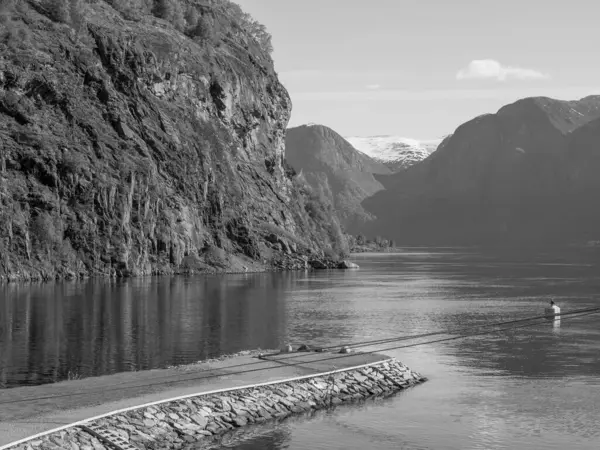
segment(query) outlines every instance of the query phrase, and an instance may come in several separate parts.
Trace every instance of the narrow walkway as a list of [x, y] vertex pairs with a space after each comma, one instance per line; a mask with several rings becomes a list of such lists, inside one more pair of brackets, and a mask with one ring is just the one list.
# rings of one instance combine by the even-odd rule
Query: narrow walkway
[[[265, 361], [249, 356], [241, 356], [214, 363], [205, 363], [177, 368], [125, 373], [33, 387], [16, 388], [0, 391], [0, 446], [69, 424], [118, 410], [177, 397], [274, 381], [352, 367], [384, 360], [388, 356], [373, 354], [352, 354], [344, 358], [321, 362], [317, 361], [334, 355], [327, 353], [306, 353], [283, 364], [276, 359]], [[239, 373], [245, 370], [252, 372]]]

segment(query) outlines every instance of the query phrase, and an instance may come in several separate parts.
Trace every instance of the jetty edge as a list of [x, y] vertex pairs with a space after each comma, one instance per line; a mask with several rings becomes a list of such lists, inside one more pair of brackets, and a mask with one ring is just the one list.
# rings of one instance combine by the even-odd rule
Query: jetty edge
[[[266, 382], [199, 392], [149, 403], [139, 403], [127, 408], [88, 418], [2, 446], [0, 450], [111, 449], [181, 449], [194, 444], [218, 439], [231, 431], [249, 425], [284, 419], [293, 415], [368, 398], [391, 394], [426, 381], [424, 377], [393, 358], [376, 354], [354, 354], [342, 369], [323, 371], [326, 363], [320, 361], [329, 353], [308, 353], [292, 364], [281, 361], [282, 374], [289, 374], [291, 369], [298, 373], [313, 371], [306, 375], [282, 378]], [[333, 360], [329, 364], [344, 365], [343, 359], [339, 361]], [[278, 364], [276, 357], [271, 363]], [[368, 363], [356, 364], [362, 360]]]

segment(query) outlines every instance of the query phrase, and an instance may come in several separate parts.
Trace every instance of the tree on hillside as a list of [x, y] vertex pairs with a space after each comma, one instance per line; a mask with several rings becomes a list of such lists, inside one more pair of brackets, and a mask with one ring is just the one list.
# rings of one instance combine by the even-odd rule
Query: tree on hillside
[[33, 238], [39, 249], [47, 253], [51, 251], [54, 247], [61, 239], [51, 216], [45, 212], [40, 212], [30, 224], [30, 230]]
[[[0, 0], [0, 16], [5, 17], [5, 15], [9, 13], [13, 10], [14, 4], [14, 0]], [[3, 23], [4, 22], [0, 22], [1, 23]]]
[[188, 30], [191, 30], [195, 28], [198, 22], [199, 16], [197, 11], [195, 7], [191, 6], [189, 6], [185, 14], [186, 25], [187, 25]]
[[202, 14], [198, 19], [195, 27], [191, 30], [190, 35], [192, 37], [197, 38], [202, 41], [210, 40], [213, 36], [213, 29], [211, 24], [206, 16]]
[[[19, 12], [22, 8], [26, 7], [20, 2], [15, 4], [15, 0], [0, 0], [0, 43], [14, 49], [24, 49], [30, 47], [31, 36], [28, 27], [23, 24], [23, 22], [13, 17], [15, 11]], [[0, 161], [0, 171], [2, 168], [2, 163], [4, 163], [3, 157]]]
[[42, 0], [42, 6], [44, 7], [46, 15], [52, 20], [56, 22], [68, 24], [78, 32], [84, 25], [85, 21], [85, 14], [83, 0]]
[[85, 14], [83, 9], [82, 0], [70, 0], [69, 9], [69, 16], [71, 25], [75, 31], [79, 32], [83, 27], [85, 23]]
[[120, 12], [123, 17], [128, 20], [137, 21], [141, 20], [142, 15], [147, 13], [151, 10], [151, 5], [147, 2], [151, 2], [153, 0], [108, 0], [108, 3], [116, 10]]
[[236, 25], [253, 37], [263, 50], [270, 54], [273, 50], [271, 36], [268, 32], [265, 26], [256, 21], [250, 14], [244, 12], [239, 5], [228, 0], [223, 0], [219, 7], [224, 14], [234, 19], [234, 24]]
[[173, 0], [156, 0], [154, 6], [152, 13], [157, 17], [170, 21], [173, 17], [174, 9]]
[[263, 50], [270, 54], [273, 52], [272, 39], [270, 34], [264, 25], [252, 19], [251, 18], [250, 25], [250, 32], [260, 45]]
[[183, 8], [179, 2], [174, 2], [172, 10], [172, 15], [170, 20], [174, 27], [179, 31], [184, 32], [186, 25], [186, 20], [184, 14]]
[[44, 6], [47, 12], [48, 17], [52, 20], [56, 22], [65, 23], [70, 23], [70, 4], [69, 0], [44, 0], [43, 6]]

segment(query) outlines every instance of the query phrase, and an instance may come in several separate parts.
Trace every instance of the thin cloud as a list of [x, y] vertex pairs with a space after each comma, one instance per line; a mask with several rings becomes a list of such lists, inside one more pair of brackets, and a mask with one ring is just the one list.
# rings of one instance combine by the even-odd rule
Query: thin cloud
[[377, 90], [381, 88], [381, 85], [377, 84], [370, 84], [364, 87], [369, 90]]
[[499, 81], [505, 81], [510, 79], [521, 80], [538, 80], [551, 78], [550, 76], [536, 70], [517, 67], [505, 66], [495, 60], [489, 59], [483, 60], [474, 60], [470, 62], [468, 66], [458, 71], [456, 75], [457, 80], [476, 79], [493, 79]]

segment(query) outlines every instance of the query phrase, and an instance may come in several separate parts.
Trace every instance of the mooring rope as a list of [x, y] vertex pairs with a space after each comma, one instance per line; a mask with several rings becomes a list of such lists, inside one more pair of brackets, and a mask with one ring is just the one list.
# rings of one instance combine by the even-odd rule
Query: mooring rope
[[[400, 349], [451, 341], [475, 336], [479, 336], [544, 324], [545, 322], [522, 324], [509, 327], [466, 334], [411, 344], [388, 347], [358, 353], [359, 355], [372, 354], [380, 352]], [[106, 388], [101, 390], [73, 392], [62, 394], [25, 398], [10, 401], [0, 402], [0, 405], [68, 397], [106, 392]], [[254, 368], [232, 372], [226, 372], [178, 379], [174, 382], [201, 380], [217, 378], [224, 376], [232, 376], [272, 369], [271, 366]], [[600, 313], [600, 307], [563, 313], [559, 316], [562, 320], [566, 320]], [[144, 387], [149, 387], [163, 384], [155, 381], [162, 378], [171, 378], [173, 375], [159, 378], [155, 378], [153, 382], [129, 386], [111, 387], [110, 391], [116, 391]], [[346, 354], [339, 354], [305, 362], [307, 364], [311, 364], [357, 356], [356, 352]], [[228, 366], [214, 370], [222, 371], [232, 368], [253, 366], [274, 361], [268, 360], [262, 360], [257, 362]], [[508, 321], [514, 323], [543, 319], [547, 320], [547, 316], [536, 316], [531, 318]], [[394, 341], [403, 341], [408, 339], [432, 334], [431, 332], [419, 335], [396, 337]], [[295, 354], [283, 359], [288, 360], [294, 358], [306, 356], [307, 352], [300, 354]], [[389, 339], [379, 344], [394, 342]], [[446, 331], [433, 334], [450, 334]], [[487, 326], [497, 326], [495, 323]], [[508, 322], [499, 322], [500, 325]]]
[[[354, 348], [387, 343], [405, 340], [410, 340], [447, 334], [452, 334], [463, 333], [475, 329], [492, 327], [527, 322], [544, 319], [553, 318], [552, 316], [544, 315], [539, 316], [533, 316], [527, 318], [472, 326], [466, 326], [452, 330], [448, 330], [409, 335], [404, 335], [381, 339], [362, 341], [358, 341], [330, 346], [318, 347], [324, 350], [343, 347]], [[600, 311], [600, 307], [595, 307], [576, 310], [560, 314], [558, 317], [566, 317], [583, 313]], [[280, 355], [279, 353], [264, 354], [264, 357]], [[300, 357], [295, 355], [285, 359]]]

